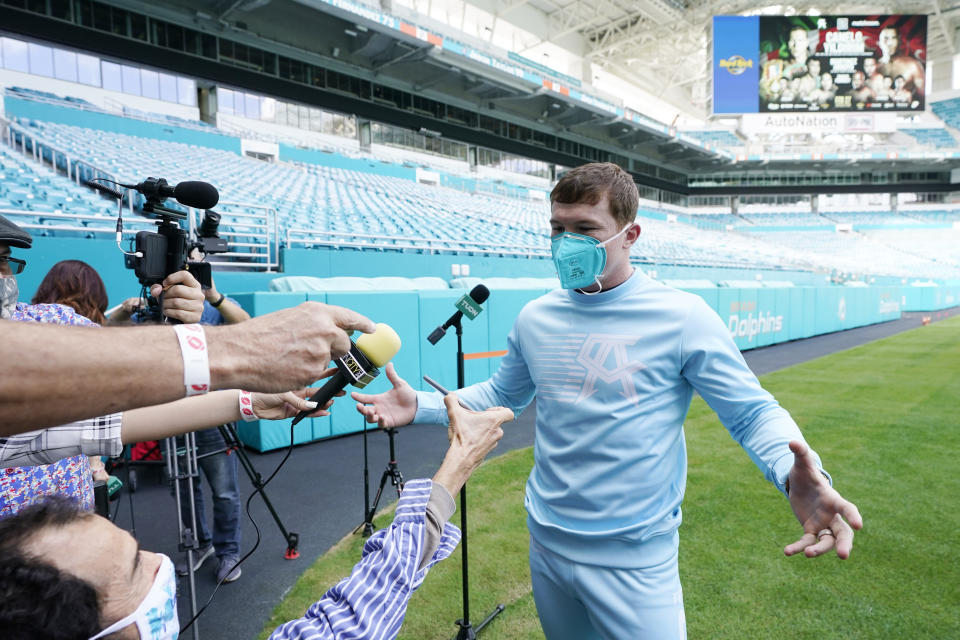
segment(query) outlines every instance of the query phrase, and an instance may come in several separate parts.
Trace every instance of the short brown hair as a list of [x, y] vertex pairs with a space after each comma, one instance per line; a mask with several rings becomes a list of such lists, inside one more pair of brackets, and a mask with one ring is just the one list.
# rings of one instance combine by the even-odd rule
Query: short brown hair
[[616, 164], [610, 163], [590, 163], [570, 170], [563, 175], [550, 194], [551, 203], [596, 205], [606, 195], [608, 199], [611, 214], [621, 227], [635, 221], [639, 202], [638, 190], [631, 176]]
[[96, 270], [86, 263], [78, 260], [65, 260], [55, 264], [45, 276], [31, 302], [35, 304], [44, 303], [56, 303], [72, 307], [77, 313], [99, 324], [105, 323], [104, 313], [108, 304], [108, 299], [103, 282]]

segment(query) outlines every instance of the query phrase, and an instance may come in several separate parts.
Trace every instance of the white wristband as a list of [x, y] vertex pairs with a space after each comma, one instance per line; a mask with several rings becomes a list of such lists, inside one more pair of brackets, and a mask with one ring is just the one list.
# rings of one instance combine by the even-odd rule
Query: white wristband
[[239, 393], [239, 403], [240, 415], [245, 422], [251, 422], [259, 419], [258, 418], [253, 409], [252, 398], [251, 392], [241, 390]]
[[182, 324], [173, 326], [179, 341], [183, 359], [184, 371], [184, 383], [186, 390], [186, 396], [205, 394], [210, 390], [210, 375], [207, 345], [203, 327], [197, 324]]

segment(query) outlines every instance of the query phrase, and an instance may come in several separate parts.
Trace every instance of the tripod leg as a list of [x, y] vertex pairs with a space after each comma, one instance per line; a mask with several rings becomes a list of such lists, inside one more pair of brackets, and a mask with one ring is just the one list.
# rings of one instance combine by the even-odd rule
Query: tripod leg
[[299, 533], [289, 532], [284, 525], [265, 491], [261, 475], [257, 472], [245, 451], [234, 426], [230, 423], [218, 427], [228, 448], [233, 450], [238, 457], [238, 461], [254, 487], [259, 493], [287, 543], [287, 548], [284, 555], [285, 559], [295, 559], [299, 557], [299, 553], [297, 549], [299, 541]]
[[399, 469], [395, 465], [391, 472], [392, 482], [396, 488], [398, 497], [399, 498], [404, 488], [404, 480], [402, 474]]
[[383, 490], [390, 475], [390, 471], [389, 467], [382, 474], [378, 490], [367, 514], [364, 524], [364, 536], [372, 535], [374, 530], [373, 521]]

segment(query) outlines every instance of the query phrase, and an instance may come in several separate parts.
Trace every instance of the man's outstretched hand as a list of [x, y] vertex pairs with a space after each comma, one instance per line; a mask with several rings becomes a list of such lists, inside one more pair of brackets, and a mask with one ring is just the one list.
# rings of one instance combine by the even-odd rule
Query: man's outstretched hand
[[787, 557], [803, 551], [810, 558], [822, 555], [835, 548], [838, 558], [847, 559], [853, 549], [854, 529], [860, 530], [864, 524], [856, 505], [846, 500], [830, 486], [827, 480], [818, 468], [807, 444], [801, 441], [791, 441], [789, 445], [796, 458], [789, 475], [788, 486], [791, 506], [804, 531], [800, 539], [784, 548]]

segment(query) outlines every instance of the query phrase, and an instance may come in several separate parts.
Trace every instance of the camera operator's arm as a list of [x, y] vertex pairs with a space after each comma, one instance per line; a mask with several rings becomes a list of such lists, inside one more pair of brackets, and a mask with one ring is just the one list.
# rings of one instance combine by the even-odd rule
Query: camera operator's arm
[[129, 323], [134, 313], [140, 311], [143, 301], [140, 297], [131, 297], [124, 300], [122, 304], [110, 313], [107, 319], [107, 325], [123, 325]]
[[236, 324], [250, 319], [250, 315], [234, 301], [220, 293], [216, 288], [215, 283], [211, 275], [211, 284], [210, 288], [204, 291], [205, 298], [222, 316], [225, 324]]
[[150, 293], [155, 298], [160, 299], [162, 294], [161, 314], [166, 317], [178, 320], [184, 323], [194, 323], [199, 322], [203, 312], [204, 293], [200, 284], [190, 272], [183, 270], [174, 273], [166, 277], [161, 284], [155, 284], [150, 287]]
[[[258, 419], [279, 419], [295, 416], [299, 410], [312, 411], [311, 416], [324, 416], [332, 402], [332, 398], [322, 409], [317, 409], [317, 403], [305, 400], [315, 389], [305, 389], [281, 394], [264, 394], [254, 393], [242, 396], [240, 391], [232, 390], [214, 392], [204, 396], [195, 396], [167, 404], [141, 408], [0, 439], [0, 467], [49, 464], [74, 455], [107, 456], [114, 457], [120, 455], [123, 445], [146, 440], [157, 440], [240, 420], [244, 407]], [[330, 369], [327, 376], [337, 370]]]
[[[173, 327], [86, 328], [0, 321], [0, 362], [5, 363], [0, 374], [0, 436], [57, 425], [127, 409], [169, 402], [185, 396], [183, 358]], [[320, 378], [332, 359], [346, 353], [351, 345], [346, 331], [374, 332], [376, 326], [369, 319], [349, 309], [307, 301], [297, 306], [255, 318], [236, 326], [206, 327], [211, 389], [247, 389], [270, 393], [305, 387]]]

